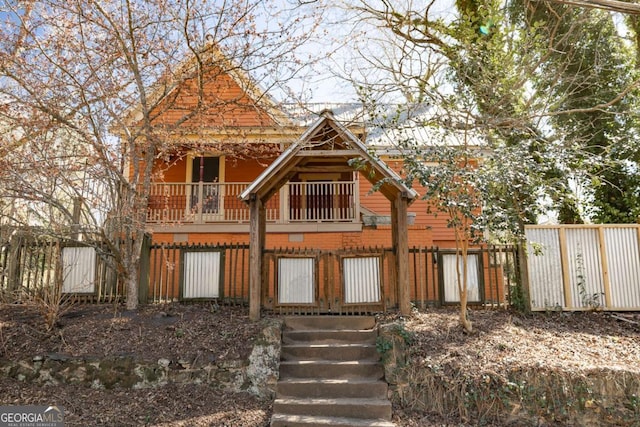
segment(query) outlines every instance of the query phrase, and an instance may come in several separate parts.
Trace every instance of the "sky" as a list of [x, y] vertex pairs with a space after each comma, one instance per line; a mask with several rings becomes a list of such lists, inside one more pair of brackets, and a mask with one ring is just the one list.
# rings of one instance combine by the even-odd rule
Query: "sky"
[[[363, 62], [358, 52], [375, 49], [374, 40], [384, 38], [384, 31], [373, 22], [355, 18], [357, 12], [336, 6], [346, 3], [358, 4], [360, 0], [346, 0], [334, 2], [326, 1], [332, 7], [327, 10], [322, 9], [323, 0], [305, 2], [300, 5], [304, 0], [277, 0], [285, 9], [299, 6], [296, 10], [308, 14], [322, 11], [324, 17], [321, 31], [326, 31], [326, 35], [319, 35], [319, 42], [309, 43], [306, 51], [300, 51], [305, 55], [320, 56], [321, 60], [317, 63], [310, 65], [307, 71], [314, 76], [288, 83], [294, 92], [303, 95], [308, 102], [314, 103], [356, 102], [359, 96], [352, 83], [345, 76]], [[448, 17], [454, 15], [454, 0], [434, 0], [429, 13], [434, 17]], [[424, 8], [425, 0], [400, 0], [395, 3], [414, 5], [414, 8]], [[374, 6], [380, 3], [376, 0], [367, 1]], [[342, 77], [335, 76], [339, 73]]]

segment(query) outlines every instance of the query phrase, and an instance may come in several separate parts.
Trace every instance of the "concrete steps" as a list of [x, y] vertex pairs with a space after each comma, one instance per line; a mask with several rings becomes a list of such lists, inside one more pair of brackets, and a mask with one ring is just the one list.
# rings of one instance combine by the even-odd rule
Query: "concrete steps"
[[383, 381], [384, 372], [375, 347], [377, 335], [374, 318], [366, 316], [347, 317], [335, 316], [303, 316], [285, 318], [279, 380], [271, 423], [272, 427], [348, 426], [393, 427], [391, 420], [391, 405], [387, 397], [387, 384]]
[[364, 359], [371, 360], [375, 360], [378, 356], [375, 345], [358, 343], [328, 344], [330, 343], [318, 344], [298, 343], [296, 344], [290, 344], [286, 345], [286, 353], [282, 353], [282, 360], [288, 361], [291, 360], [341, 360], [359, 360]]
[[279, 381], [278, 386], [278, 393], [283, 396], [299, 396], [303, 395], [310, 398], [320, 398], [328, 396], [339, 396], [353, 398], [378, 398], [381, 396], [386, 396], [387, 390], [387, 385], [384, 381], [361, 379], [325, 379], [303, 378], [287, 378]]
[[271, 426], [290, 427], [307, 427], [311, 426], [318, 427], [326, 426], [337, 427], [395, 427], [395, 424], [384, 420], [372, 420], [336, 417], [306, 416], [292, 415], [274, 414], [272, 417]]

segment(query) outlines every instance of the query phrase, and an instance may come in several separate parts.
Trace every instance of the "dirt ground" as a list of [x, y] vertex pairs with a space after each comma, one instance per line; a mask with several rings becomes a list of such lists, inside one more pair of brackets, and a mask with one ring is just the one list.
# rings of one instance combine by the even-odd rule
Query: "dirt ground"
[[[126, 312], [118, 305], [84, 305], [72, 307], [51, 331], [46, 331], [42, 316], [33, 305], [0, 305], [0, 358], [31, 360], [34, 356], [59, 353], [75, 356], [133, 355], [144, 360], [154, 361], [163, 358], [188, 361], [194, 365], [222, 359], [247, 358], [260, 326], [248, 321], [248, 309], [240, 307], [220, 307], [208, 304], [146, 306], [135, 312]], [[594, 367], [608, 367], [640, 372], [640, 318], [637, 314], [579, 313], [547, 313], [525, 316], [503, 311], [473, 310], [470, 315], [476, 332], [467, 335], [458, 327], [456, 310], [443, 308], [415, 314], [404, 320], [406, 330], [412, 334], [411, 357], [438, 363], [454, 360], [464, 365], [472, 375], [475, 370], [489, 369], [498, 372], [508, 366], [556, 366], [561, 369], [577, 371]], [[0, 378], [0, 404], [60, 405], [66, 409], [65, 422], [70, 426], [267, 426], [271, 415], [271, 401], [262, 401], [247, 394], [226, 394], [207, 385], [172, 385], [155, 389], [133, 390], [125, 389], [97, 390], [75, 385], [39, 386]], [[398, 426], [418, 426], [459, 425], [424, 414], [406, 413], [395, 407], [394, 420]]]

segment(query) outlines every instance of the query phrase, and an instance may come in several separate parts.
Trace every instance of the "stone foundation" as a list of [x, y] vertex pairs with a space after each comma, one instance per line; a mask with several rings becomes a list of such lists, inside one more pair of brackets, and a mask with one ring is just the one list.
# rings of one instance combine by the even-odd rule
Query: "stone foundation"
[[195, 367], [184, 361], [161, 358], [155, 361], [138, 361], [134, 355], [121, 355], [102, 358], [92, 357], [74, 357], [62, 354], [35, 355], [32, 360], [13, 361], [0, 359], [0, 375], [17, 380], [49, 385], [70, 384], [82, 384], [93, 388], [108, 389], [116, 387], [129, 388], [147, 388], [163, 386], [170, 383], [185, 384], [209, 384], [218, 388], [235, 392], [246, 391], [263, 398], [269, 398], [274, 395], [279, 368], [282, 320], [264, 320], [265, 324], [253, 347], [249, 360], [223, 360]]

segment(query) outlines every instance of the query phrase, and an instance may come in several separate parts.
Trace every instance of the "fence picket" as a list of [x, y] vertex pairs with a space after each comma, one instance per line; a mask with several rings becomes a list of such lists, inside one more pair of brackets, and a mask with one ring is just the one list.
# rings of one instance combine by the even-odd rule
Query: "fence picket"
[[[264, 308], [281, 313], [317, 314], [330, 312], [336, 314], [359, 314], [395, 309], [398, 303], [395, 273], [395, 254], [393, 249], [378, 246], [331, 250], [323, 250], [312, 248], [286, 248], [268, 249], [264, 251], [262, 299]], [[185, 278], [183, 252], [188, 251], [216, 251], [221, 253], [220, 266], [219, 297], [211, 298], [221, 304], [247, 304], [249, 297], [249, 248], [248, 244], [155, 243], [147, 246], [149, 253], [146, 259], [149, 264], [147, 271], [148, 276], [147, 303], [164, 303], [180, 300]], [[35, 292], [55, 280], [54, 267], [57, 254], [54, 243], [36, 243], [23, 244], [13, 249], [5, 244], [0, 252], [0, 290], [7, 291], [17, 287], [28, 292]], [[511, 287], [517, 284], [517, 265], [515, 247], [475, 247], [470, 253], [477, 254], [482, 272], [478, 277], [481, 296], [479, 303], [489, 307], [501, 307], [507, 302]], [[409, 287], [412, 301], [420, 308], [442, 304], [441, 279], [442, 274], [440, 260], [443, 250], [435, 246], [409, 248], [411, 270]], [[316, 266], [313, 288], [313, 304], [278, 304], [278, 260], [282, 257], [311, 257]], [[118, 281], [110, 255], [99, 248], [96, 266], [96, 291], [94, 295], [83, 297], [82, 301], [89, 302], [115, 301], [124, 297], [124, 290]], [[365, 268], [373, 258], [377, 259], [379, 290], [362, 288], [366, 275], [353, 273], [353, 268]], [[345, 293], [344, 263], [347, 258], [361, 259], [350, 263], [353, 276], [348, 281], [358, 289], [350, 289], [350, 298]], [[16, 256], [16, 276], [10, 276], [11, 256]], [[612, 290], [614, 301], [619, 295]]]

